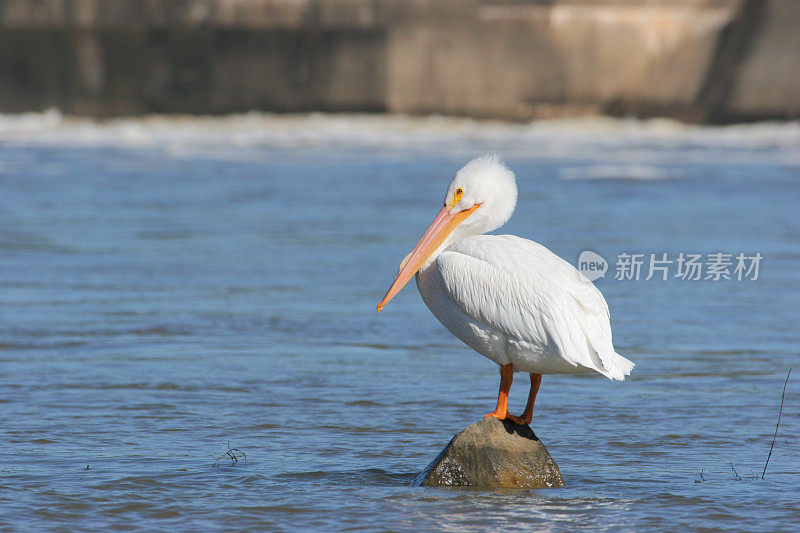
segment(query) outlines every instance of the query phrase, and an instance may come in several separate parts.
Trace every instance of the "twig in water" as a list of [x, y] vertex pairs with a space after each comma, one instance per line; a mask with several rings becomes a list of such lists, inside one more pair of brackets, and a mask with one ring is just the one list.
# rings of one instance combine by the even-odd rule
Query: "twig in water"
[[213, 466], [218, 468], [220, 460], [226, 457], [231, 460], [230, 467], [238, 463], [240, 459], [245, 461], [247, 457], [244, 452], [237, 448], [230, 448], [230, 441], [227, 442], [228, 449], [225, 453], [216, 458], [215, 462]]
[[736, 480], [739, 481], [743, 480], [736, 470], [732, 462], [730, 464], [731, 468]]
[[791, 367], [787, 374], [784, 385], [780, 403], [779, 414], [776, 426], [776, 429], [773, 438], [768, 456], [762, 474], [761, 478], [763, 481], [766, 471], [773, 449], [779, 428], [782, 412], [784, 402], [785, 392], [789, 377], [791, 373]]

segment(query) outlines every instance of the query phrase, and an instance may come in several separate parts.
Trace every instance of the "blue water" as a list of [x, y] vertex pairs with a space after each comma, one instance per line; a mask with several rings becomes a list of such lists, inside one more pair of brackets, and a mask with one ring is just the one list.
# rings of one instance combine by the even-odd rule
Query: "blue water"
[[[800, 367], [788, 382], [781, 422], [765, 479], [760, 479], [773, 436], [786, 372], [800, 360], [800, 124], [699, 128], [664, 122], [586, 121], [509, 125], [452, 120], [338, 116], [276, 117], [256, 115], [210, 119], [155, 118], [97, 123], [49, 114], [0, 119], [0, 529], [420, 530], [551, 529], [688, 529], [793, 530], [800, 521]], [[466, 160], [487, 151], [501, 151], [519, 178], [518, 212], [501, 231], [535, 239], [574, 264], [582, 250], [593, 250], [609, 260], [610, 271], [597, 283], [610, 305], [616, 350], [638, 364], [629, 380], [615, 383], [597, 375], [544, 376], [532, 426], [561, 468], [567, 488], [510, 491], [410, 488], [411, 480], [455, 433], [493, 409], [499, 379], [496, 366], [459, 343], [431, 316], [411, 283], [379, 316], [375, 311], [400, 262], [438, 209], [450, 177]], [[620, 253], [682, 253], [762, 253], [758, 280], [614, 280], [615, 264]], [[528, 384], [521, 377], [512, 389], [512, 411], [522, 410]]]

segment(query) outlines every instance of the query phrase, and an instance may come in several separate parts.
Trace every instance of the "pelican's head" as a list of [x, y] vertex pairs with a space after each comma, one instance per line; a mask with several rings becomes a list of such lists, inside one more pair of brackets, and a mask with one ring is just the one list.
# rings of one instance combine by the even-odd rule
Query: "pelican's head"
[[435, 257], [437, 253], [454, 240], [473, 235], [478, 235], [499, 228], [511, 217], [516, 206], [517, 189], [513, 172], [504, 165], [497, 155], [487, 155], [472, 160], [458, 171], [448, 187], [443, 207], [413, 249], [402, 262], [397, 277], [378, 306], [378, 312], [398, 293], [420, 268]]
[[489, 154], [472, 160], [458, 171], [448, 188], [444, 203], [449, 212], [453, 214], [470, 211], [470, 214], [453, 229], [453, 233], [459, 237], [482, 234], [497, 229], [507, 222], [513, 213], [517, 200], [517, 188], [513, 172], [505, 165], [497, 155]]

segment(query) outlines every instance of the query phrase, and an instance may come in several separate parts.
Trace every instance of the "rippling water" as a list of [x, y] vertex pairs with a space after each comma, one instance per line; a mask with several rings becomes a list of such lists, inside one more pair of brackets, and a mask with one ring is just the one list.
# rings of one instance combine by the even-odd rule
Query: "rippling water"
[[[46, 114], [0, 117], [0, 425], [0, 527], [15, 529], [270, 529], [424, 529], [464, 531], [506, 527], [560, 529], [719, 528], [789, 530], [800, 524], [800, 386], [789, 380], [780, 430], [764, 481], [760, 479], [775, 427], [785, 372], [798, 361], [800, 290], [800, 124], [700, 128], [665, 122], [591, 120], [513, 125], [441, 119], [329, 116], [275, 117], [256, 114], [214, 119], [158, 118], [97, 123]], [[410, 482], [453, 434], [495, 407], [497, 366], [461, 345], [431, 316], [411, 284], [379, 316], [374, 310], [404, 256], [438, 209], [446, 184], [463, 161], [490, 150], [502, 152], [520, 180], [518, 212], [502, 231], [535, 239], [575, 264], [581, 250], [595, 250], [611, 262], [606, 278], [597, 282], [610, 304], [616, 349], [638, 364], [632, 377], [621, 384], [598, 376], [544, 376], [533, 427], [560, 466], [568, 488], [533, 491], [480, 491], [410, 488]], [[756, 281], [614, 280], [618, 253], [762, 253], [759, 277]], [[523, 380], [511, 390], [515, 411], [523, 406], [527, 387]], [[224, 454], [234, 447], [238, 462]]]

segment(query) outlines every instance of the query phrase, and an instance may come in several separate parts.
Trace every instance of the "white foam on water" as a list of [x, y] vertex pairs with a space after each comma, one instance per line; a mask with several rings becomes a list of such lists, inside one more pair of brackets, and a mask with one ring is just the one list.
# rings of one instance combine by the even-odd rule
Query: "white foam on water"
[[591, 165], [584, 167], [565, 167], [559, 171], [559, 176], [563, 179], [618, 179], [641, 180], [655, 180], [670, 179], [676, 177], [663, 169], [653, 166], [637, 164], [631, 164], [629, 165]]
[[765, 151], [784, 164], [800, 165], [800, 122], [746, 124], [719, 127], [688, 125], [665, 119], [640, 120], [636, 119], [590, 118], [533, 122], [520, 124], [435, 116], [413, 117], [398, 115], [309, 114], [282, 115], [254, 112], [223, 116], [175, 116], [159, 115], [101, 120], [63, 115], [54, 109], [45, 112], [0, 115], [0, 142], [65, 147], [137, 147], [169, 150], [183, 155], [217, 153], [228, 150], [320, 148], [338, 150], [398, 150], [436, 152], [458, 155], [497, 151], [509, 157], [576, 158], [608, 160], [610, 150], [623, 164], [566, 168], [561, 172], [564, 179], [587, 178], [664, 179], [669, 176], [658, 167], [670, 163], [670, 151], [681, 153], [684, 159], [688, 149], [694, 161], [720, 158], [720, 151], [726, 152], [725, 159], [745, 160]]

